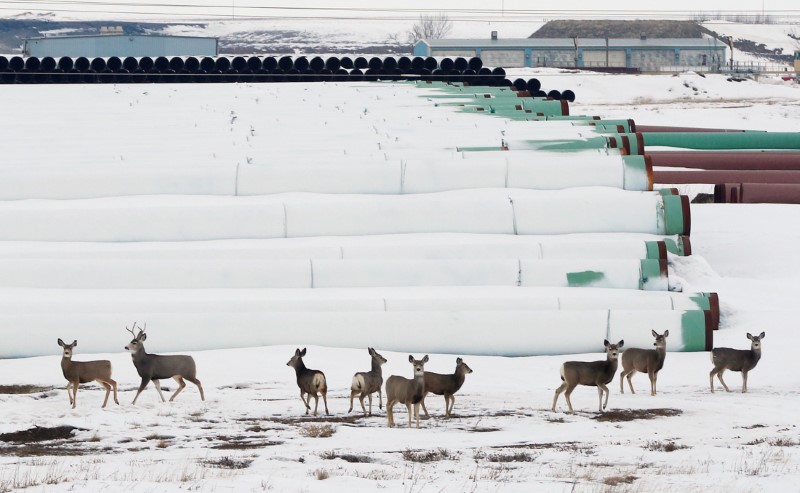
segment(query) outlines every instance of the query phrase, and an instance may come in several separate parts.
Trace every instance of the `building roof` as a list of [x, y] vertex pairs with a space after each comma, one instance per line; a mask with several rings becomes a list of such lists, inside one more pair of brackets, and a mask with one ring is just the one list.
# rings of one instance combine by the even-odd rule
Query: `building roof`
[[33, 37], [24, 39], [27, 41], [40, 40], [66, 40], [90, 38], [100, 38], [104, 39], [109, 38], [156, 38], [179, 39], [218, 39], [215, 37], [191, 36], [179, 36], [167, 35], [149, 34], [145, 35], [139, 34], [102, 34], [80, 35], [56, 36]]
[[[424, 43], [433, 48], [557, 48], [574, 49], [574, 43], [572, 38], [519, 38], [515, 39], [443, 39], [421, 40], [417, 43]], [[608, 38], [608, 47], [615, 48], [712, 48], [716, 47], [722, 49], [726, 47], [724, 43], [714, 38], [661, 38], [657, 39], [623, 38]], [[578, 47], [589, 48], [606, 48], [606, 38], [582, 38], [578, 37]]]

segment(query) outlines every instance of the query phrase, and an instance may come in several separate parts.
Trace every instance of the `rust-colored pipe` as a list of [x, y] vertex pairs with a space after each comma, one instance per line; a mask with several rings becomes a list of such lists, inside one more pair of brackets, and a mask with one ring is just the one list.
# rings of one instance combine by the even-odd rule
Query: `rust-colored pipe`
[[697, 168], [709, 170], [746, 170], [750, 169], [767, 170], [800, 170], [800, 152], [726, 152], [656, 151], [646, 153], [651, 158], [653, 166], [659, 167], [674, 167]]
[[776, 183], [767, 184], [757, 183], [742, 183], [740, 191], [739, 200], [740, 203], [772, 203], [795, 204], [800, 204], [800, 184]]
[[654, 170], [654, 182], [662, 184], [708, 184], [731, 183], [747, 183], [800, 184], [800, 171], [794, 170], [787, 171], [781, 170], [737, 170], [683, 171], [666, 171]]

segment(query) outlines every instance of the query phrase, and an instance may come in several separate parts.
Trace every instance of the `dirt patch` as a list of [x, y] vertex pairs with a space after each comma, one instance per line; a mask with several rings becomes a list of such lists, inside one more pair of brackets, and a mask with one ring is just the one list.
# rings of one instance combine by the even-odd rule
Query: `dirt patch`
[[0, 385], [0, 394], [31, 394], [51, 391], [55, 388], [51, 386], [23, 385]]
[[610, 486], [618, 486], [622, 484], [630, 484], [639, 478], [633, 475], [626, 475], [624, 476], [614, 476], [607, 478], [603, 480], [603, 484]]
[[594, 420], [604, 422], [623, 422], [639, 420], [653, 419], [659, 417], [671, 417], [680, 415], [684, 412], [678, 409], [664, 408], [656, 409], [644, 409], [608, 411], [593, 417]]
[[350, 463], [370, 463], [373, 461], [369, 456], [352, 454], [337, 454], [334, 450], [320, 453], [320, 458], [327, 460], [333, 460], [338, 458]]
[[219, 450], [243, 450], [263, 448], [283, 444], [283, 441], [258, 440], [254, 440], [250, 438], [242, 436], [218, 436], [214, 438], [223, 442], [219, 444], [211, 446], [208, 448]]
[[90, 449], [79, 446], [79, 442], [73, 442], [78, 446], [71, 446], [66, 442], [73, 439], [73, 431], [78, 430], [85, 431], [85, 429], [69, 426], [59, 426], [57, 427], [35, 427], [30, 429], [0, 434], [0, 441], [13, 444], [9, 446], [0, 447], [0, 456], [7, 456], [11, 455], [23, 457], [28, 456], [70, 456], [83, 455], [89, 453], [96, 453], [98, 449]]
[[497, 446], [490, 447], [494, 449], [531, 449], [535, 450], [548, 449], [555, 450], [561, 452], [576, 452], [588, 455], [593, 453], [594, 446], [583, 443], [575, 442], [550, 442], [546, 443], [531, 443]]
[[48, 427], [36, 427], [26, 430], [0, 434], [0, 441], [16, 443], [18, 444], [25, 443], [46, 441], [71, 439], [75, 430], [86, 431], [85, 429], [64, 425], [66, 426]]

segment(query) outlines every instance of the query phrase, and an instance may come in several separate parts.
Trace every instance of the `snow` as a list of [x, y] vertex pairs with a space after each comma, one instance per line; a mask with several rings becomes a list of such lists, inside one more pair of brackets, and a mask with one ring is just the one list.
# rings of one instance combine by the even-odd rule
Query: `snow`
[[[34, 384], [50, 387], [30, 394], [0, 394], [0, 433], [62, 425], [82, 427], [65, 445], [79, 455], [0, 454], [0, 489], [38, 491], [339, 491], [669, 491], [738, 492], [795, 490], [800, 474], [797, 379], [791, 370], [800, 338], [796, 329], [798, 205], [696, 204], [692, 206], [692, 257], [670, 257], [670, 275], [685, 293], [633, 293], [623, 290], [588, 291], [536, 289], [530, 298], [517, 287], [430, 287], [414, 292], [401, 288], [323, 290], [311, 302], [297, 290], [221, 289], [0, 289], [0, 317], [5, 347], [17, 338], [39, 345], [44, 356], [0, 360], [0, 385]], [[190, 87], [165, 85], [142, 87], [35, 87], [7, 87], [0, 95], [3, 108], [29, 107], [3, 122], [5, 166], [72, 167], [82, 156], [102, 167], [124, 152], [136, 166], [159, 163], [244, 163], [246, 155], [269, 156], [267, 145], [246, 152], [247, 121], [266, 111], [246, 112], [238, 101], [266, 98], [274, 88], [247, 85]], [[22, 226], [21, 211], [41, 210], [49, 226], [61, 229], [52, 242], [0, 241], [0, 258], [9, 265], [16, 259], [62, 262], [108, 260], [119, 266], [131, 259], [206, 261], [291, 258], [293, 248], [334, 260], [347, 253], [372, 259], [410, 249], [421, 257], [441, 256], [453, 245], [471, 245], [447, 258], [516, 258], [528, 246], [546, 257], [564, 238], [503, 239], [499, 236], [435, 234], [317, 238], [244, 239], [167, 243], [100, 243], [64, 242], [75, 230], [61, 219], [90, 203], [102, 204], [98, 212], [122, 205], [153, 209], [146, 226], [186, 239], [191, 228], [268, 227], [247, 215], [198, 219], [176, 231], [179, 216], [196, 207], [235, 201], [256, 209], [270, 201], [260, 197], [151, 196], [4, 202], [1, 207]], [[797, 131], [799, 118], [796, 87], [749, 82], [731, 83], [715, 76], [606, 76], [541, 73], [544, 87], [577, 86], [579, 98], [571, 112], [634, 119], [640, 124], [687, 125]], [[351, 375], [370, 368], [366, 350], [377, 327], [388, 331], [397, 347], [376, 347], [388, 360], [382, 374], [411, 376], [407, 355], [431, 353], [427, 371], [451, 372], [458, 352], [474, 371], [456, 396], [455, 416], [444, 420], [441, 397], [429, 396], [426, 403], [433, 417], [422, 420], [421, 429], [387, 428], [383, 409], [366, 418], [347, 413]], [[668, 353], [655, 398], [647, 395], [647, 377], [634, 376], [637, 395], [617, 392], [618, 379], [611, 383], [610, 411], [677, 410], [682, 414], [621, 422], [596, 420], [596, 392], [581, 386], [572, 396], [577, 415], [564, 414], [563, 398], [556, 413], [549, 411], [563, 361], [602, 359], [602, 338], [625, 339], [625, 347], [649, 347], [651, 330], [669, 329]], [[709, 392], [707, 352], [680, 352], [682, 337], [674, 319], [689, 308], [689, 292], [719, 292], [723, 312], [721, 329], [714, 334], [715, 346], [748, 348], [746, 333], [766, 332], [762, 359], [749, 378], [749, 394]], [[174, 403], [161, 404], [151, 387], [130, 407], [139, 379], [123, 347], [130, 337], [122, 328], [148, 320], [148, 351], [189, 353], [195, 358], [208, 401], [202, 402], [191, 383]], [[120, 388], [120, 404], [100, 409], [103, 392], [95, 385], [82, 386], [75, 411], [68, 408], [56, 338], [79, 339], [75, 360], [110, 359]], [[307, 366], [326, 371], [331, 418], [304, 418], [292, 370], [284, 365], [299, 344], [308, 344]], [[255, 334], [282, 327], [292, 310], [304, 315], [277, 345], [193, 351], [185, 349], [192, 339], [212, 341], [228, 335], [236, 342], [231, 326], [245, 325]], [[492, 333], [484, 348], [490, 354], [509, 332], [509, 319], [527, 330], [517, 349], [522, 353], [546, 347], [558, 356], [504, 357], [465, 354], [477, 333]], [[89, 107], [102, 105], [109, 115], [129, 115], [119, 127], [87, 117], [71, 122], [63, 108]], [[149, 95], [161, 102], [156, 124], [148, 125], [127, 111]], [[216, 158], [197, 145], [171, 146], [151, 135], [160, 133], [189, 141], [222, 142]], [[206, 107], [181, 119], [166, 111], [184, 97]], [[98, 350], [92, 337], [75, 336], [82, 329], [118, 343], [118, 351]], [[364, 91], [346, 104], [373, 111], [376, 91]], [[595, 241], [620, 242], [654, 237], [636, 235], [603, 235]], [[108, 217], [106, 224], [123, 232], [139, 225]], [[18, 330], [27, 318], [46, 325], [47, 331]], [[305, 134], [286, 141], [297, 147], [312, 146], [314, 139]], [[326, 423], [334, 434], [326, 439], [308, 436]], [[54, 157], [64, 141], [75, 143], [63, 161]], [[740, 376], [730, 371], [725, 377], [732, 390], [740, 389]], [[484, 130], [498, 127], [493, 117], [476, 116]], [[448, 132], [450, 144], [458, 141], [463, 124]], [[140, 134], [149, 139], [135, 151], [130, 142]], [[239, 461], [250, 466], [236, 469], [213, 466]], [[413, 454], [431, 453], [429, 462], [413, 462]], [[405, 424], [405, 410], [396, 406], [396, 421]], [[685, 80], [698, 85], [698, 91], [681, 89]], [[554, 324], [571, 318], [569, 332]], [[230, 110], [244, 128], [230, 126]], [[276, 122], [255, 130], [267, 136]], [[436, 315], [420, 319], [419, 314], [433, 307]], [[415, 130], [422, 134], [437, 126], [431, 123]], [[389, 314], [376, 323], [371, 312]], [[349, 322], [356, 330], [336, 330]], [[193, 123], [207, 130], [194, 134]]]

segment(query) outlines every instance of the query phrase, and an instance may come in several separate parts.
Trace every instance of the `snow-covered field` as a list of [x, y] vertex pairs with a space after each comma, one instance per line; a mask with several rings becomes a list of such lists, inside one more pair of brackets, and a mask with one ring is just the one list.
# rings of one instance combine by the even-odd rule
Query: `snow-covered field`
[[[563, 397], [555, 414], [549, 410], [562, 361], [601, 359], [602, 340], [590, 354], [510, 358], [462, 355], [473, 371], [457, 396], [453, 418], [443, 419], [443, 398], [429, 395], [427, 406], [432, 415], [418, 429], [388, 429], [383, 409], [369, 417], [347, 412], [352, 373], [370, 369], [366, 347], [332, 348], [309, 343], [306, 364], [327, 373], [331, 417], [305, 417], [289, 361], [296, 344], [193, 352], [207, 397], [204, 403], [191, 383], [174, 403], [161, 404], [151, 387], [131, 406], [139, 380], [124, 346], [130, 337], [121, 326], [108, 327], [104, 339], [118, 340], [119, 351], [90, 355], [80, 339], [75, 359], [110, 358], [122, 405], [99, 409], [104, 394], [95, 384], [80, 388], [77, 410], [69, 409], [55, 338], [50, 356], [0, 360], [0, 386], [36, 385], [30, 394], [0, 394], [0, 435], [40, 427], [74, 426], [79, 430], [53, 442], [2, 443], [0, 450], [0, 491], [271, 491], [689, 491], [716, 492], [795, 491], [800, 477], [800, 431], [795, 424], [799, 396], [794, 359], [800, 338], [796, 329], [799, 265], [795, 259], [800, 234], [798, 205], [692, 205], [692, 257], [670, 257], [670, 282], [688, 292], [715, 291], [722, 301], [722, 327], [714, 336], [715, 346], [749, 347], [745, 334], [766, 331], [762, 360], [749, 377], [749, 394], [708, 391], [709, 354], [669, 352], [655, 398], [647, 395], [647, 377], [635, 376], [636, 395], [620, 394], [618, 378], [612, 382], [608, 413], [598, 415], [595, 390], [580, 386], [572, 396], [577, 415], [566, 415]], [[0, 94], [0, 107], [12, 109], [2, 121], [7, 169], [26, 165], [48, 171], [63, 166], [80, 166], [79, 155], [96, 164], [202, 166], [208, 169], [267, 162], [278, 143], [285, 149], [309, 148], [323, 133], [317, 121], [301, 136], [278, 129], [292, 120], [274, 112], [279, 96], [274, 87], [253, 85], [156, 86], [6, 87]], [[579, 95], [571, 113], [635, 119], [638, 124], [687, 125], [789, 131], [800, 129], [798, 86], [750, 82], [732, 83], [715, 76], [602, 76], [549, 72], [519, 73], [540, 78], [544, 87], [573, 88]], [[423, 118], [420, 125], [374, 136], [375, 141], [412, 151], [403, 139], [429, 143]], [[375, 348], [388, 359], [383, 375], [411, 375], [408, 354]], [[344, 116], [352, 106], [367, 114], [380, 107], [381, 91], [366, 90], [339, 110]], [[456, 354], [432, 354], [426, 370], [452, 372]], [[5, 296], [24, 305], [37, 300], [36, 288], [5, 288]], [[152, 98], [160, 109], [155, 125], [136, 111]], [[544, 344], [561, 335], [546, 325], [528, 329]], [[161, 352], [157, 327], [149, 326], [148, 351]], [[330, 119], [331, 133], [348, 145], [348, 130]], [[476, 133], [467, 126], [454, 126], [450, 143]], [[27, 250], [5, 241], [4, 254], [11, 259]], [[11, 325], [1, 330], [4, 344], [20, 336]], [[740, 376], [729, 372], [725, 378], [732, 390], [740, 389]], [[497, 131], [495, 120], [483, 115], [485, 131]], [[170, 114], [170, 107], [194, 107], [190, 114]], [[34, 198], [13, 205], [20, 208], [48, 201]], [[406, 412], [397, 405], [395, 419], [405, 424]], [[87, 108], [85, 115], [68, 113], [71, 107]], [[74, 338], [66, 327], [62, 336], [68, 343]], [[361, 157], [374, 158], [372, 151], [359, 151]], [[310, 338], [298, 333], [298, 345]], [[182, 139], [177, 147], [166, 137]]]

